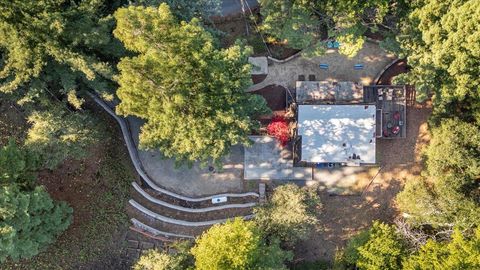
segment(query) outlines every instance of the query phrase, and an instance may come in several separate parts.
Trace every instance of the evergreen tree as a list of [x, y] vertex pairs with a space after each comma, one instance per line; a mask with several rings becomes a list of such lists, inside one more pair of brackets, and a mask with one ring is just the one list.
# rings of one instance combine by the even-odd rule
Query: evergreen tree
[[262, 269], [286, 269], [283, 261], [292, 259], [292, 253], [281, 250], [278, 241], [273, 241], [269, 244], [265, 243], [259, 230], [255, 228], [254, 223], [242, 220], [237, 218], [233, 221], [228, 221], [222, 225], [215, 225], [196, 240], [196, 244], [191, 251], [195, 258], [195, 269], [199, 270]]
[[0, 262], [9, 257], [15, 260], [22, 258], [28, 258], [37, 254], [42, 248], [51, 243], [68, 227], [71, 222], [72, 216], [71, 217], [72, 209], [64, 203], [55, 203], [44, 189], [39, 186], [30, 191], [21, 191], [15, 184], [0, 187]]
[[408, 74], [400, 76], [399, 80], [415, 84], [417, 93], [417, 99], [424, 100], [431, 94], [436, 95], [434, 100], [437, 105], [458, 100], [462, 102], [457, 105], [458, 109], [462, 109], [464, 115], [469, 103], [478, 103], [480, 98], [480, 92], [478, 88], [480, 84], [480, 72], [478, 68], [478, 59], [480, 55], [480, 27], [480, 2], [476, 0], [463, 0], [459, 1], [453, 0], [438, 1], [434, 0], [424, 0], [420, 1], [413, 1], [413, 8], [407, 19], [403, 24], [403, 32], [399, 37], [404, 58], [406, 55], [408, 63], [412, 68]]
[[27, 188], [33, 185], [35, 178], [35, 174], [38, 164], [38, 156], [25, 150], [25, 149], [20, 147], [11, 139], [8, 144], [0, 148], [0, 182], [2, 185], [17, 184], [23, 188]]
[[22, 86], [26, 88], [47, 88], [51, 90], [61, 90], [59, 95], [84, 87], [92, 88], [98, 91], [107, 91], [113, 71], [108, 63], [124, 53], [120, 43], [114, 39], [111, 33], [113, 26], [113, 19], [108, 17], [108, 12], [117, 5], [108, 1], [109, 6], [101, 0], [70, 1], [64, 0], [42, 0], [34, 1], [12, 0], [0, 0], [0, 47], [2, 55], [2, 68], [0, 72], [0, 92], [11, 92]]
[[250, 51], [239, 44], [227, 49], [215, 49], [213, 36], [203, 28], [195, 18], [190, 22], [178, 23], [166, 3], [157, 8], [133, 7], [119, 9], [115, 14], [117, 26], [113, 34], [123, 42], [127, 48], [139, 54], [138, 56], [123, 58], [118, 66], [120, 73], [118, 80], [120, 87], [117, 93], [122, 102], [117, 107], [117, 113], [124, 115], [132, 115], [145, 119], [146, 123], [142, 128], [140, 136], [140, 146], [146, 149], [158, 149], [167, 157], [173, 157], [178, 161], [191, 163], [195, 161], [206, 163], [211, 160], [217, 162], [229, 152], [231, 144], [251, 144], [247, 136], [253, 129], [258, 128], [258, 123], [251, 118], [268, 112], [265, 100], [257, 95], [249, 95], [244, 92], [250, 84], [250, 66], [247, 62], [247, 57]]

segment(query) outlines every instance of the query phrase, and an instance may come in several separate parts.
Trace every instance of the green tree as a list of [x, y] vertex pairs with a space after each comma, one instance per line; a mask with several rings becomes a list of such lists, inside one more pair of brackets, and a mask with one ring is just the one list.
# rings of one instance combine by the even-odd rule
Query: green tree
[[462, 228], [469, 228], [477, 226], [480, 219], [480, 208], [475, 200], [461, 192], [457, 187], [459, 182], [464, 182], [461, 177], [449, 174], [432, 180], [427, 178], [421, 178], [408, 180], [403, 190], [397, 195], [396, 200], [400, 210], [408, 215], [407, 221], [414, 226], [418, 225], [427, 224], [437, 227], [451, 227], [456, 225]]
[[251, 143], [246, 136], [254, 129], [258, 128], [258, 122], [251, 119], [257, 115], [268, 113], [265, 100], [257, 95], [251, 95], [244, 92], [250, 84], [250, 65], [246, 62], [250, 50], [238, 44], [227, 49], [215, 49], [213, 36], [203, 28], [195, 18], [190, 22], [178, 23], [166, 4], [161, 4], [158, 9], [150, 7], [132, 7], [119, 9], [115, 14], [117, 26], [113, 34], [123, 42], [127, 48], [139, 54], [138, 56], [123, 58], [118, 66], [120, 73], [118, 80], [120, 87], [117, 92], [121, 102], [117, 107], [117, 113], [124, 115], [132, 115], [145, 119], [146, 123], [142, 128], [140, 136], [140, 147], [147, 149], [158, 149], [167, 157], [172, 157], [181, 162], [201, 161], [205, 164], [211, 160], [217, 162], [230, 151], [230, 146], [241, 143], [247, 145]]
[[318, 196], [311, 190], [301, 188], [294, 184], [288, 184], [276, 187], [273, 194], [268, 202], [260, 206], [255, 209], [255, 221], [258, 225], [266, 234], [280, 239], [291, 245], [295, 244], [296, 241], [307, 238], [314, 225], [318, 222], [316, 216], [316, 210], [321, 207]]
[[407, 258], [403, 264], [405, 270], [443, 270], [466, 269], [480, 269], [480, 228], [477, 228], [474, 235], [470, 237], [465, 237], [457, 228], [453, 233], [451, 241], [447, 242], [438, 242], [430, 239], [417, 253]]
[[133, 3], [135, 5], [156, 6], [157, 7], [162, 3], [166, 3], [170, 7], [172, 12], [175, 16], [181, 20], [185, 21], [189, 21], [194, 18], [200, 18], [203, 20], [208, 20], [212, 16], [220, 14], [221, 6], [221, 0], [198, 0], [194, 1], [188, 0], [134, 0]]
[[0, 262], [9, 257], [15, 260], [22, 258], [28, 258], [37, 254], [42, 248], [51, 243], [70, 225], [72, 217], [72, 209], [63, 202], [59, 203], [55, 203], [50, 197], [43, 187], [38, 186], [31, 191], [21, 191], [16, 185], [0, 186]]
[[7, 0], [1, 0], [2, 9], [0, 13], [0, 47], [3, 57], [3, 64], [0, 73], [0, 92], [11, 92], [35, 79], [36, 84], [46, 84], [50, 87], [54, 84], [61, 86], [65, 93], [82, 85], [96, 86], [98, 90], [106, 91], [104, 83], [112, 77], [112, 71], [107, 62], [120, 55], [123, 51], [119, 43], [113, 39], [111, 32], [113, 25], [112, 18], [103, 17], [104, 12], [109, 10], [105, 5], [104, 1], [92, 0], [76, 2], [61, 0], [41, 0], [37, 1]]
[[429, 0], [413, 1], [412, 11], [404, 23], [402, 33], [399, 37], [403, 55], [407, 57], [408, 63], [412, 68], [408, 74], [401, 76], [399, 80], [415, 84], [418, 100], [425, 100], [429, 95], [434, 94], [436, 104], [446, 103], [456, 100], [462, 101], [463, 105], [459, 103], [459, 108], [465, 108], [467, 103], [478, 103], [480, 96], [478, 89], [480, 82], [480, 72], [477, 67], [480, 54], [480, 29], [476, 26], [480, 25], [480, 2], [476, 0], [464, 0], [460, 1], [448, 0], [443, 1]]
[[194, 260], [192, 255], [190, 251], [192, 244], [188, 241], [177, 241], [172, 244], [171, 247], [174, 252], [168, 253], [163, 251], [155, 250], [151, 250], [145, 254], [142, 255], [138, 261], [134, 265], [134, 270], [180, 270], [193, 269], [194, 264]]
[[286, 269], [283, 261], [292, 259], [292, 254], [281, 249], [278, 241], [273, 241], [268, 244], [264, 240], [260, 231], [256, 228], [254, 223], [237, 218], [233, 221], [228, 221], [222, 225], [215, 225], [196, 240], [196, 244], [192, 249], [192, 253], [195, 258], [195, 269], [202, 270], [255, 269]]
[[337, 264], [344, 264], [347, 266], [356, 266], [360, 269], [365, 270], [385, 270], [390, 269], [394, 270], [401, 269], [401, 264], [403, 259], [406, 255], [406, 247], [400, 234], [398, 234], [394, 226], [375, 221], [370, 229], [364, 231], [350, 239], [341, 257], [341, 262], [337, 262]]
[[286, 42], [290, 47], [304, 50], [305, 56], [312, 56], [324, 54], [326, 47], [326, 43], [321, 41], [322, 38], [327, 38], [335, 39], [340, 42], [339, 52], [350, 57], [355, 56], [365, 43], [365, 33], [369, 30], [373, 32], [380, 32], [387, 37], [391, 48], [392, 35], [398, 31], [396, 27], [398, 19], [403, 16], [408, 7], [403, 0], [398, 1], [378, 0], [359, 1], [331, 0], [323, 1], [301, 0], [259, 0], [261, 7], [260, 11], [263, 18], [261, 29], [272, 38], [282, 42]]
[[101, 130], [94, 118], [90, 114], [82, 112], [69, 112], [60, 106], [54, 105], [48, 110], [33, 112], [27, 119], [32, 126], [28, 131], [25, 147], [40, 157], [41, 167], [52, 169], [68, 158], [79, 159], [84, 158], [88, 153], [87, 149], [101, 138]]
[[455, 173], [474, 178], [480, 175], [480, 128], [474, 124], [464, 122], [456, 118], [454, 119], [447, 119], [442, 122], [439, 127], [435, 127], [431, 130], [432, 138], [425, 153], [427, 169], [429, 174], [434, 177], [439, 177], [447, 173]]
[[4, 185], [7, 184], [18, 184], [23, 188], [27, 188], [33, 185], [35, 178], [35, 174], [38, 164], [38, 158], [35, 154], [27, 152], [25, 149], [18, 146], [13, 139], [10, 139], [8, 144], [0, 148], [0, 183]]

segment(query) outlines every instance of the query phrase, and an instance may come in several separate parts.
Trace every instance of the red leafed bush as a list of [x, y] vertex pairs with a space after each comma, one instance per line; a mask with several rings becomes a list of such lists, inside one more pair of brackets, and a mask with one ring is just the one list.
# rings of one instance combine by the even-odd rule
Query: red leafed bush
[[289, 128], [287, 120], [283, 117], [275, 116], [277, 117], [272, 118], [272, 120], [270, 123], [267, 127], [267, 131], [268, 135], [275, 137], [280, 143], [283, 147], [284, 146], [286, 145], [290, 138], [289, 133]]

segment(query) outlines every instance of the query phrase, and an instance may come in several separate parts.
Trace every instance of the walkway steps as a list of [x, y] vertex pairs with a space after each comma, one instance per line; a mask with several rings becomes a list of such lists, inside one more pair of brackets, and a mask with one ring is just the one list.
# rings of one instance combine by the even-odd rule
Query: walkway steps
[[126, 208], [127, 213], [129, 217], [137, 220], [146, 225], [159, 231], [182, 235], [196, 236], [201, 235], [203, 231], [207, 230], [211, 226], [201, 226], [193, 227], [174, 224], [162, 221], [155, 218], [140, 211], [129, 203]]
[[169, 204], [162, 201], [158, 201], [154, 202], [150, 201], [148, 197], [144, 197], [141, 193], [134, 189], [131, 193], [131, 198], [143, 207], [155, 213], [158, 213], [166, 217], [170, 217], [178, 220], [193, 221], [199, 221], [220, 220], [237, 216], [246, 216], [252, 213], [253, 209], [251, 204], [250, 204], [245, 207], [231, 207], [231, 205], [226, 205], [214, 207], [195, 209], [187, 208]]
[[226, 203], [214, 204], [209, 200], [198, 202], [193, 202], [181, 200], [175, 198], [164, 194], [159, 193], [152, 189], [148, 187], [140, 186], [141, 189], [151, 197], [157, 200], [163, 201], [170, 204], [176, 205], [187, 208], [194, 209], [204, 208], [217, 206], [222, 205], [237, 205], [237, 204], [241, 205], [250, 203], [255, 204], [259, 202], [259, 197], [254, 196], [236, 197], [228, 197], [227, 201]]
[[165, 232], [155, 229], [145, 224], [134, 218], [132, 218], [131, 221], [134, 226], [139, 229], [151, 235], [156, 236], [160, 236], [169, 238], [194, 239], [194, 236], [188, 235], [177, 234]]

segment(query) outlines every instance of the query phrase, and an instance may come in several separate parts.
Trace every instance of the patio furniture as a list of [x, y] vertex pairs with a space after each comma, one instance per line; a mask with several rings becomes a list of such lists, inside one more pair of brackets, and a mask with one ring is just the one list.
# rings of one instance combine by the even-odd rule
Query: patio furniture
[[320, 69], [328, 69], [329, 65], [327, 64], [319, 64]]
[[334, 42], [332, 41], [328, 41], [327, 44], [327, 48], [332, 49], [330, 48], [334, 48]]
[[355, 70], [360, 70], [364, 68], [364, 65], [362, 64], [355, 64], [354, 67]]
[[400, 112], [396, 111], [393, 115], [393, 118], [398, 121], [399, 119], [400, 121], [401, 114], [400, 116]]
[[305, 81], [305, 75], [298, 75], [298, 81]]
[[336, 41], [334, 41], [333, 44], [333, 48], [339, 48], [340, 47], [340, 43]]
[[393, 125], [389, 120], [386, 125], [386, 126], [388, 129], [392, 128]]
[[316, 81], [316, 76], [312, 74], [310, 74], [308, 78], [309, 78], [309, 81]]

